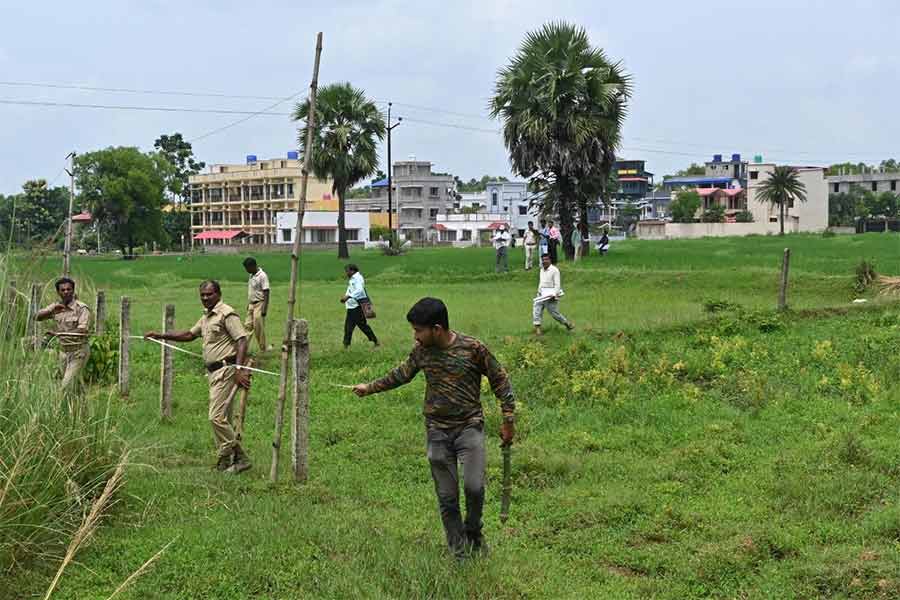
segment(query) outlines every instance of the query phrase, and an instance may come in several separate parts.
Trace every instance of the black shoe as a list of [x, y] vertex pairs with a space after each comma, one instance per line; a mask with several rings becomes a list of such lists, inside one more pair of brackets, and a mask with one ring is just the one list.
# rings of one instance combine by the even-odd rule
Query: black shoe
[[485, 557], [489, 555], [490, 549], [488, 545], [484, 540], [483, 535], [479, 534], [476, 536], [471, 536], [467, 535], [467, 544], [469, 552], [474, 555], [478, 555]]
[[219, 457], [214, 469], [220, 472], [223, 472], [231, 468], [233, 461], [233, 454], [229, 454], [224, 456]]

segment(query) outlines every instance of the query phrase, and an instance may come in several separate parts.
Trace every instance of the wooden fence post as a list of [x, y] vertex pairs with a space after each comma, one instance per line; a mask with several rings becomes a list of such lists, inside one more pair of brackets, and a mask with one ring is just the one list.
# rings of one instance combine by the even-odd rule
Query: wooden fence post
[[95, 334], [99, 336], [104, 334], [105, 330], [106, 312], [106, 301], [105, 292], [99, 289], [96, 296], [95, 319]]
[[129, 373], [130, 359], [129, 355], [130, 343], [130, 299], [125, 295], [121, 299], [120, 328], [119, 353], [118, 385], [120, 396], [127, 397], [129, 393]]
[[295, 481], [302, 483], [306, 481], [308, 477], [309, 462], [308, 458], [309, 436], [309, 355], [308, 322], [304, 319], [300, 319], [293, 322], [293, 376], [294, 380], [293, 391], [292, 456], [293, 473]]
[[36, 317], [37, 313], [40, 309], [41, 289], [40, 284], [34, 283], [31, 286], [30, 300], [27, 320], [26, 333], [26, 337], [30, 336], [33, 350], [38, 351], [40, 347], [39, 326]]
[[[174, 371], [173, 356], [173, 349], [162, 346], [161, 351], [160, 400], [160, 419], [167, 420], [172, 418], [172, 392]], [[175, 306], [172, 304], [167, 304], [164, 309], [163, 322], [163, 332], [167, 333], [174, 330], [175, 318]]]
[[790, 248], [785, 248], [784, 250], [781, 273], [780, 286], [778, 300], [778, 310], [783, 311], [787, 309], [787, 292], [789, 272], [790, 254]]

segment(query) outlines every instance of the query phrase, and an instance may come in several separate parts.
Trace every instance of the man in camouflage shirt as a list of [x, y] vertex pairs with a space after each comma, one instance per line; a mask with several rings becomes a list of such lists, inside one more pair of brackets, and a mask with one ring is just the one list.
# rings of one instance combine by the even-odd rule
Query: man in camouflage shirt
[[[482, 515], [485, 491], [485, 472], [484, 417], [480, 396], [481, 377], [486, 376], [496, 397], [500, 400], [503, 417], [500, 432], [503, 443], [511, 443], [514, 436], [514, 397], [507, 373], [483, 343], [472, 337], [450, 330], [447, 308], [440, 299], [424, 298], [415, 304], [407, 314], [407, 319], [413, 327], [416, 344], [406, 361], [379, 380], [354, 386], [353, 391], [360, 397], [389, 390], [410, 382], [420, 370], [424, 371], [427, 385], [423, 411], [427, 429], [427, 453], [449, 549], [460, 559], [468, 550], [479, 551], [486, 549], [482, 533]], [[460, 515], [458, 461], [462, 464], [467, 513], [464, 523]]]

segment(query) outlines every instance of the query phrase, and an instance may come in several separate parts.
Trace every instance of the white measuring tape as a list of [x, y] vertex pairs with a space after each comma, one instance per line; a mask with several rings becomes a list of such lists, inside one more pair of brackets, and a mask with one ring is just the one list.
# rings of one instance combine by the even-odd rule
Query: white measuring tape
[[[142, 336], [132, 335], [130, 339], [140, 339], [154, 342], [162, 346], [202, 359], [202, 355], [184, 349], [153, 338], [146, 338]], [[230, 365], [236, 368], [275, 376], [279, 376], [281, 374], [274, 372], [242, 365]]]

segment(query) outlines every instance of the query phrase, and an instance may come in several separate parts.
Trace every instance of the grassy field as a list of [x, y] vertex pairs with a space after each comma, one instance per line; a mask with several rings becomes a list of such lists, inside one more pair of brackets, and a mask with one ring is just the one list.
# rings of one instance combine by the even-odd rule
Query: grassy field
[[[214, 473], [202, 365], [177, 353], [174, 422], [158, 422], [158, 348], [135, 343], [131, 398], [115, 414], [118, 434], [135, 449], [121, 503], [59, 588], [56, 598], [103, 598], [159, 549], [175, 540], [150, 571], [119, 597], [136, 598], [694, 598], [892, 598], [900, 595], [900, 451], [897, 377], [900, 373], [900, 307], [876, 298], [863, 308], [852, 306], [854, 268], [861, 259], [872, 260], [881, 273], [900, 273], [900, 239], [891, 234], [828, 238], [801, 236], [616, 244], [609, 256], [561, 266], [566, 296], [560, 307], [578, 326], [573, 335], [551, 324], [542, 340], [531, 339], [530, 308], [537, 276], [520, 268], [521, 250], [512, 251], [513, 273], [494, 275], [490, 250], [419, 250], [398, 258], [355, 252], [380, 316], [372, 324], [385, 347], [373, 352], [359, 335], [350, 351], [341, 349], [343, 277], [333, 253], [308, 253], [303, 260], [300, 315], [311, 323], [311, 480], [304, 486], [267, 481], [277, 380], [255, 376], [246, 434], [255, 469], [235, 479]], [[407, 355], [413, 338], [403, 316], [411, 303], [425, 295], [441, 296], [450, 306], [452, 327], [482, 338], [509, 369], [520, 405], [514, 460], [515, 490], [509, 523], [499, 525], [499, 450], [490, 442], [486, 528], [491, 556], [458, 565], [446, 555], [425, 454], [421, 415], [422, 377], [397, 391], [360, 400], [327, 384], [365, 381], [378, 376]], [[133, 262], [79, 258], [74, 269], [113, 300], [129, 295], [135, 330], [158, 328], [165, 303], [175, 303], [178, 327], [188, 328], [201, 314], [196, 288], [201, 278], [219, 278], [226, 300], [242, 312], [246, 278], [237, 256], [149, 257]], [[275, 343], [281, 338], [289, 271], [287, 254], [256, 256], [274, 284], [268, 332]], [[19, 572], [0, 586], [0, 598], [24, 598], [42, 591], [55, 564]], [[781, 253], [786, 244], [793, 252], [789, 315], [774, 313]], [[489, 432], [499, 427], [497, 402], [484, 393]], [[110, 390], [94, 390], [90, 402], [105, 403]], [[725, 309], [713, 314], [703, 311], [710, 299]], [[49, 278], [56, 265], [41, 265]]]

